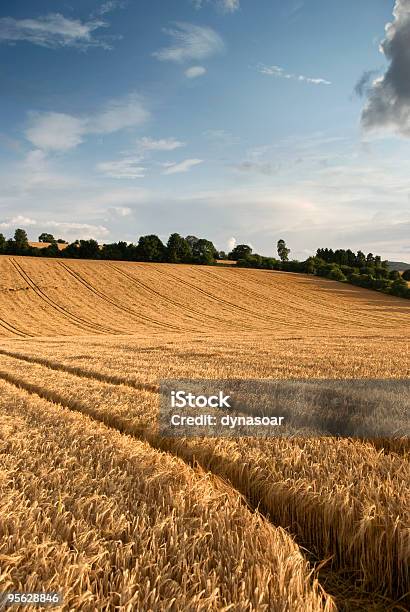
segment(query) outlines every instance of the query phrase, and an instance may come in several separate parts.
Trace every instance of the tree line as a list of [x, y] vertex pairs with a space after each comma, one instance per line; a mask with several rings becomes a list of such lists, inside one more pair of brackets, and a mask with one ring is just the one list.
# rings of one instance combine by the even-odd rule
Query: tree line
[[277, 252], [279, 258], [267, 257], [252, 253], [251, 247], [244, 245], [238, 245], [235, 250], [239, 256], [236, 264], [242, 267], [250, 267], [263, 269], [302, 273], [320, 276], [341, 282], [347, 282], [359, 286], [410, 299], [410, 289], [407, 283], [410, 279], [410, 269], [405, 271], [401, 274], [397, 271], [389, 270], [388, 261], [382, 260], [381, 256], [370, 253], [366, 255], [360, 250], [355, 253], [349, 249], [345, 250], [341, 249], [334, 251], [328, 248], [321, 248], [317, 249], [316, 255], [308, 258], [304, 261], [293, 260], [289, 261], [290, 249], [287, 248], [285, 241], [281, 239], [277, 244]]
[[[283, 239], [278, 240], [276, 247], [277, 257], [267, 257], [254, 253], [251, 246], [244, 244], [237, 245], [227, 254], [223, 251], [218, 251], [211, 241], [191, 235], [184, 237], [177, 233], [172, 233], [165, 245], [155, 234], [141, 236], [136, 244], [121, 241], [114, 243], [100, 245], [94, 240], [76, 240], [69, 244], [61, 238], [56, 240], [52, 234], [42, 233], [39, 237], [39, 242], [44, 244], [44, 248], [30, 247], [26, 231], [19, 228], [14, 232], [14, 238], [7, 239], [0, 233], [0, 254], [22, 255], [84, 259], [120, 260], [125, 261], [182, 263], [204, 265], [213, 265], [219, 260], [228, 260], [235, 261], [237, 266], [309, 274], [344, 282], [410, 299], [410, 289], [407, 283], [410, 279], [410, 269], [402, 273], [389, 270], [388, 263], [379, 256], [371, 253], [365, 254], [360, 250], [355, 253], [351, 250], [322, 248], [317, 249], [315, 256], [309, 257], [304, 261], [289, 260], [290, 250]], [[63, 250], [59, 250], [59, 242], [66, 245]]]
[[[214, 264], [219, 257], [219, 253], [211, 241], [193, 236], [183, 237], [176, 233], [172, 233], [165, 245], [157, 235], [140, 236], [137, 244], [120, 241], [115, 243], [100, 245], [94, 239], [84, 240], [76, 240], [69, 244], [63, 239], [55, 239], [53, 235], [48, 233], [41, 233], [38, 241], [45, 244], [43, 248], [33, 247], [29, 243], [26, 231], [19, 228], [14, 232], [14, 238], [7, 239], [0, 233], [0, 254], [46, 257], [57, 257], [81, 259], [93, 259], [153, 262], [186, 263], [208, 265]], [[59, 250], [59, 244], [67, 244], [63, 250]]]

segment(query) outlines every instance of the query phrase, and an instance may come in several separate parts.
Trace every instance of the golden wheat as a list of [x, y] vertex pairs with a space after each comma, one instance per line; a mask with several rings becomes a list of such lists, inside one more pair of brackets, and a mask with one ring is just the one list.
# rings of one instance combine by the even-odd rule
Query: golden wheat
[[291, 539], [282, 529], [272, 527], [259, 515], [248, 510], [238, 494], [214, 477], [188, 467], [180, 460], [157, 452], [147, 445], [118, 434], [84, 417], [35, 398], [2, 382], [0, 386], [3, 406], [8, 410], [0, 416], [0, 452], [6, 457], [1, 475], [1, 532], [0, 557], [2, 564], [1, 589], [61, 591], [64, 596], [64, 609], [110, 610], [117, 606], [122, 610], [294, 610], [333, 610], [332, 600], [320, 591], [317, 581], [311, 581], [308, 565]]
[[[30, 414], [33, 406], [47, 407], [48, 423], [87, 418], [88, 433], [101, 431], [102, 423], [121, 432], [127, 445], [138, 444], [137, 438], [164, 452], [155, 465], [168, 465], [170, 453], [219, 476], [242, 494], [253, 507], [259, 507], [274, 524], [284, 526], [316, 560], [327, 560], [326, 568], [343, 573], [344, 587], [338, 587], [341, 605], [348, 600], [346, 585], [374, 593], [366, 596], [367, 607], [377, 593], [387, 598], [377, 609], [381, 610], [398, 600], [396, 609], [405, 609], [410, 583], [409, 570], [410, 548], [410, 459], [408, 442], [325, 439], [164, 440], [157, 435], [158, 381], [162, 378], [405, 378], [410, 374], [410, 307], [407, 301], [307, 276], [248, 270], [165, 265], [40, 260], [17, 258], [0, 258], [0, 332], [4, 337], [0, 345], [0, 375], [11, 397], [16, 393]], [[253, 609], [274, 609], [268, 592], [258, 605], [250, 598]], [[240, 608], [239, 586], [226, 596], [236, 610]], [[161, 609], [154, 583], [143, 595]], [[95, 579], [105, 606], [111, 599]], [[189, 609], [188, 599], [178, 600], [182, 609]], [[99, 446], [89, 452], [96, 461]], [[42, 461], [45, 474], [50, 460]], [[58, 468], [50, 461], [49, 473]], [[162, 488], [155, 499], [161, 504]], [[122, 562], [118, 559], [117, 572], [121, 572]], [[3, 400], [0, 415], [7, 409]], [[292, 609], [304, 609], [299, 602]], [[72, 569], [71, 581], [78, 580]], [[78, 488], [78, 498], [86, 497]], [[22, 513], [31, 514], [28, 505]], [[182, 590], [177, 597], [188, 597]], [[248, 556], [256, 555], [253, 547]]]

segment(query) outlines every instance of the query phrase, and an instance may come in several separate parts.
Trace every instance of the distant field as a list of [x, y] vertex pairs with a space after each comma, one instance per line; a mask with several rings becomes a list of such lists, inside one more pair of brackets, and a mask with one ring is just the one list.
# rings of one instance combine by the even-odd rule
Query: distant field
[[[329, 610], [406, 610], [410, 581], [410, 455], [408, 443], [328, 438], [294, 439], [161, 439], [156, 430], [159, 378], [408, 378], [410, 371], [410, 303], [406, 300], [323, 279], [297, 274], [218, 267], [0, 257], [0, 489], [2, 589], [63, 590], [67, 609], [162, 610], [308, 611]], [[323, 561], [323, 567], [312, 576], [309, 571]]]

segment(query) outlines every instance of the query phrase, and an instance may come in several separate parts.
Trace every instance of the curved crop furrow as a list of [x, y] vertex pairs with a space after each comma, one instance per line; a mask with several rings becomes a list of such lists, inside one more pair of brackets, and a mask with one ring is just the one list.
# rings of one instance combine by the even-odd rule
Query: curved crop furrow
[[301, 611], [306, 612], [334, 612], [334, 601], [322, 589], [298, 546], [284, 530], [271, 526], [258, 512], [251, 512], [239, 494], [220, 479], [197, 468], [193, 469], [169, 454], [159, 453], [144, 443], [134, 440], [87, 418], [4, 383], [0, 391], [11, 411], [0, 413], [0, 453], [8, 458], [2, 474], [0, 505], [3, 532], [8, 534], [0, 544], [3, 578], [11, 588], [24, 583], [26, 590], [61, 591], [64, 597], [64, 610], [173, 610], [267, 612]]
[[17, 353], [0, 348], [0, 354], [12, 358], [29, 363], [41, 365], [53, 370], [64, 372], [83, 378], [87, 378], [92, 380], [99, 381], [115, 385], [123, 385], [138, 390], [143, 390], [155, 393], [159, 393], [159, 386], [153, 384], [134, 381], [127, 378], [115, 375], [110, 375], [95, 371], [88, 370], [77, 366], [70, 366], [42, 357], [30, 355], [30, 356]]
[[[320, 309], [321, 313], [326, 313], [327, 325], [334, 325], [335, 321], [340, 323], [340, 313], [345, 312], [350, 318], [345, 320], [350, 324], [354, 320], [358, 327], [368, 328], [368, 324], [362, 322], [362, 318], [359, 314], [355, 315], [352, 311], [339, 303], [336, 315], [335, 308], [327, 304], [326, 300], [312, 299], [308, 299], [305, 294], [302, 300], [300, 297], [300, 293], [292, 292], [288, 285], [285, 291], [282, 285], [274, 285], [275, 289], [279, 290], [280, 295], [275, 297], [274, 295], [268, 296], [253, 290], [244, 284], [234, 283], [229, 279], [229, 287], [236, 288], [239, 294], [246, 295], [260, 302], [265, 302], [269, 304], [270, 309], [277, 307], [280, 314], [283, 309], [284, 304], [295, 313], [298, 312], [301, 316], [306, 317], [311, 312]], [[228, 284], [227, 279], [219, 276], [212, 270], [201, 268], [198, 273], [212, 277], [215, 283], [221, 285]], [[312, 326], [323, 328], [323, 321], [312, 321], [311, 328]], [[272, 289], [272, 284], [260, 282], [260, 284], [269, 289]], [[283, 322], [288, 323], [288, 317], [284, 316], [281, 319]], [[278, 317], [274, 320], [280, 320], [279, 314]], [[287, 274], [281, 272], [278, 274]]]
[[[233, 282], [216, 274], [209, 270], [201, 269], [199, 273], [213, 279], [215, 286], [219, 286], [223, 291], [225, 285], [237, 291], [238, 295], [246, 296], [257, 302], [263, 310], [265, 303], [272, 312], [273, 307], [277, 309], [277, 313], [271, 316], [266, 315], [266, 318], [274, 319], [277, 324], [279, 322], [285, 324], [289, 328], [293, 326], [289, 324], [289, 318], [286, 312], [284, 312], [284, 298], [286, 298], [286, 306], [292, 309], [292, 312], [298, 312], [302, 316], [306, 317], [308, 310], [305, 308], [301, 308], [288, 301], [288, 292], [283, 291], [282, 287], [275, 286], [279, 294], [275, 294], [268, 296], [250, 289], [243, 284]], [[312, 327], [319, 327], [318, 322], [312, 322]], [[323, 328], [323, 321], [319, 326]]]
[[[331, 301], [327, 299], [317, 300], [318, 287], [313, 295], [311, 291], [302, 290], [298, 290], [296, 283], [287, 283], [286, 292], [288, 297], [292, 300], [294, 305], [309, 305], [313, 311], [321, 310], [331, 313], [333, 322], [340, 322], [341, 317], [345, 316], [345, 320], [362, 328], [367, 328], [371, 327], [371, 320], [377, 324], [381, 324], [385, 327], [397, 327], [397, 319], [389, 321], [385, 314], [380, 316], [376, 311], [366, 310], [366, 317], [363, 316], [363, 312], [356, 308], [352, 309], [352, 301], [348, 299], [338, 299], [336, 304], [336, 300]], [[305, 276], [306, 284], [313, 279], [320, 283], [322, 287], [327, 285], [336, 291], [349, 292], [354, 296], [369, 298], [368, 291], [352, 285], [341, 285], [341, 284], [323, 277], [311, 277], [307, 280], [306, 276], [293, 273], [296, 277], [301, 276]], [[382, 294], [373, 292], [370, 297], [377, 305], [377, 300], [382, 300], [385, 296]], [[272, 287], [271, 279], [268, 280], [262, 277], [259, 282], [269, 289]], [[277, 272], [281, 275], [288, 275], [292, 273]], [[332, 315], [337, 310], [338, 318]], [[322, 290], [327, 293], [329, 292], [319, 287], [319, 291]], [[345, 302], [349, 302], [348, 307]]]
[[101, 333], [115, 334], [120, 332], [111, 329], [96, 323], [91, 322], [72, 313], [52, 300], [46, 293], [42, 291], [23, 269], [14, 259], [9, 259], [19, 274], [31, 288], [35, 292], [37, 296], [45, 302], [52, 308], [61, 314], [72, 323], [79, 327], [84, 331], [91, 331]]
[[[333, 492], [312, 488], [315, 471], [308, 463], [303, 469], [308, 469], [306, 475], [287, 477], [274, 472], [291, 469], [291, 464], [276, 468], [274, 463], [283, 463], [283, 449], [296, 459], [302, 451], [297, 442], [276, 440], [270, 445], [269, 441], [190, 439], [160, 438], [156, 429], [156, 402], [140, 408], [135, 397], [134, 412], [123, 405], [117, 408], [112, 393], [102, 403], [95, 402], [92, 391], [89, 398], [78, 400], [74, 385], [69, 381], [64, 382], [67, 392], [60, 393], [59, 381], [39, 371], [34, 372], [31, 381], [28, 371], [20, 369], [20, 374], [0, 371], [0, 378], [22, 389], [65, 407], [85, 414], [121, 432], [147, 441], [156, 448], [178, 456], [188, 463], [196, 463], [227, 481], [248, 500], [252, 507], [257, 507], [276, 524], [290, 528], [300, 544], [315, 552], [319, 558], [332, 557], [333, 572], [347, 567], [370, 588], [392, 599], [405, 598], [410, 579], [406, 553], [406, 536], [399, 524], [388, 513], [375, 515], [380, 518], [374, 522], [371, 509], [361, 509], [362, 501], [356, 496], [349, 500], [349, 487], [337, 489]], [[399, 465], [400, 457], [383, 457], [359, 442], [356, 447], [350, 440], [340, 443], [340, 461], [354, 452], [356, 457], [359, 446], [370, 461], [379, 461], [379, 479], [387, 468], [393, 471]], [[331, 440], [316, 443], [323, 446], [322, 452], [332, 449]], [[380, 490], [381, 497], [388, 493], [388, 479]], [[54, 388], [46, 388], [36, 381], [47, 380]], [[307, 446], [315, 447], [316, 441], [306, 441]], [[370, 487], [369, 505], [374, 496]], [[385, 511], [382, 501], [381, 513]], [[405, 466], [400, 468], [404, 475]]]
[[107, 303], [126, 313], [131, 315], [138, 320], [146, 321], [159, 327], [165, 329], [173, 329], [178, 331], [182, 331], [180, 327], [158, 321], [155, 319], [134, 311], [120, 304], [103, 293], [94, 287], [80, 275], [63, 262], [59, 262], [61, 266], [79, 282], [95, 295]]
[[27, 333], [29, 332], [24, 332], [15, 327], [11, 324], [9, 323], [5, 320], [1, 318], [0, 321], [0, 326], [7, 331], [8, 331], [22, 338], [32, 337], [36, 337], [32, 334]]
[[236, 327], [234, 323], [228, 319], [223, 319], [214, 315], [207, 313], [206, 314], [202, 311], [194, 309], [186, 304], [182, 304], [172, 299], [153, 289], [143, 282], [112, 264], [110, 266], [129, 280], [136, 286], [141, 286], [153, 295], [161, 298], [164, 302], [169, 303], [187, 312], [200, 316], [202, 322], [204, 318], [204, 313], [206, 319], [218, 322], [223, 324], [232, 326], [233, 330]]
[[265, 316], [261, 316], [258, 312], [250, 310], [246, 308], [233, 303], [220, 297], [216, 296], [211, 293], [204, 290], [189, 281], [183, 280], [180, 278], [167, 272], [159, 271], [168, 277], [172, 278], [182, 284], [189, 287], [195, 291], [200, 293], [206, 296], [207, 298], [212, 300], [212, 301], [234, 309], [251, 316], [266, 323], [271, 320], [277, 323], [277, 319], [273, 317]]

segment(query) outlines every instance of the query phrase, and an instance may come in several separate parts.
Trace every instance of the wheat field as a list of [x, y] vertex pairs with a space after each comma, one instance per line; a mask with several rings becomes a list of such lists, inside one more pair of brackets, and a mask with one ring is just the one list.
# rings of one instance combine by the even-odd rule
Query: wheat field
[[410, 363], [410, 306], [408, 301], [323, 279], [295, 274], [221, 267], [0, 257], [0, 490], [0, 590], [61, 590], [66, 610], [233, 610], [238, 611], [408, 610], [410, 585], [410, 454], [408, 441], [323, 438], [243, 439], [165, 439], [157, 434], [158, 382], [161, 378], [260, 378], [264, 379], [321, 378], [409, 378]]

